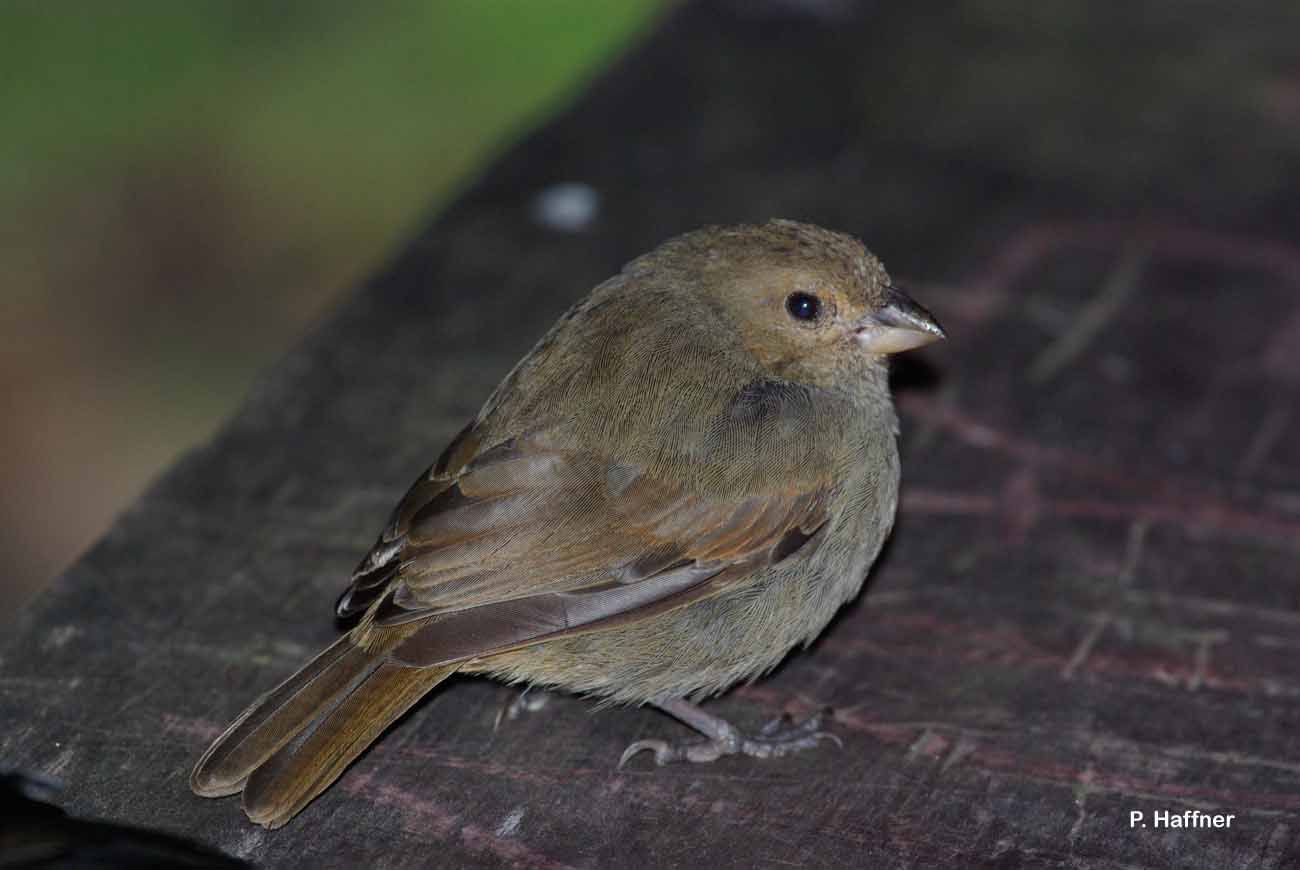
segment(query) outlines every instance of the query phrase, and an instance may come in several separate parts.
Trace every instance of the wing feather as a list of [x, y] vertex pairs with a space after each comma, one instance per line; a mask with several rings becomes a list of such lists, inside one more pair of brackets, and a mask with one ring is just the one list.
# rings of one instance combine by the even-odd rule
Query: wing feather
[[[666, 482], [640, 466], [558, 446], [553, 437], [512, 438], [450, 468], [441, 460], [410, 488], [372, 552], [363, 560], [338, 608], [343, 617], [363, 611], [378, 630], [406, 627], [392, 658], [408, 665], [431, 666], [484, 655], [649, 615], [717, 592], [761, 566], [787, 558], [806, 545], [826, 522], [826, 480], [730, 499], [705, 496], [687, 484]], [[464, 455], [454, 444], [444, 456]], [[475, 438], [472, 428], [459, 437]]]

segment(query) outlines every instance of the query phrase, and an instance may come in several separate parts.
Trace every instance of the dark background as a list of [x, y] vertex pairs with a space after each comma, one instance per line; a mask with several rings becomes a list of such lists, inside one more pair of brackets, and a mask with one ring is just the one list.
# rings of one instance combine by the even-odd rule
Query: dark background
[[[1300, 864], [1300, 355], [1300, 58], [1295, 7], [1269, 3], [1049, 3], [859, 4], [827, 2], [688, 3], [538, 133], [517, 142], [292, 353], [265, 373], [215, 441], [175, 464], [49, 592], [21, 613], [0, 661], [0, 756], [65, 778], [72, 810], [196, 836], [267, 866], [729, 866], [1289, 868]], [[493, 730], [506, 691], [483, 681], [455, 680], [414, 711], [287, 828], [270, 833], [248, 826], [234, 802], [192, 798], [185, 779], [197, 754], [243, 706], [335, 636], [329, 605], [392, 503], [559, 312], [628, 259], [684, 228], [776, 216], [804, 219], [860, 234], [952, 335], [898, 367], [905, 486], [897, 534], [862, 596], [809, 652], [713, 707], [742, 725], [834, 705], [843, 746], [764, 763], [728, 758], [710, 766], [613, 768], [628, 740], [684, 733], [654, 711], [605, 710], [571, 698]], [[600, 198], [580, 232], [538, 218], [538, 197], [575, 181]], [[1231, 828], [1187, 830], [1129, 827], [1130, 811], [1233, 813]]]

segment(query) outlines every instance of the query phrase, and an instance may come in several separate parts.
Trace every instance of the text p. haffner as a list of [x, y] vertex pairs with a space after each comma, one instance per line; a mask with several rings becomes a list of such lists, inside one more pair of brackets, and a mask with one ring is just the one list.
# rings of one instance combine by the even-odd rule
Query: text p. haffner
[[[1154, 810], [1151, 815], [1150, 826], [1158, 828], [1230, 828], [1236, 814], [1211, 814], [1196, 810], [1185, 810], [1181, 812], [1166, 810]], [[1134, 810], [1129, 812], [1130, 828], [1147, 827], [1146, 812]]]

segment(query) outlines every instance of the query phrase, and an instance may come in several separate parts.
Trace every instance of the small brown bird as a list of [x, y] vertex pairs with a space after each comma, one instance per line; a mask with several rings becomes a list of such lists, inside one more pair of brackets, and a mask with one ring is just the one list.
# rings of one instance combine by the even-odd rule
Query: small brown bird
[[336, 606], [340, 617], [361, 616], [357, 626], [242, 714], [201, 757], [190, 780], [196, 794], [213, 797], [241, 792], [247, 817], [270, 828], [280, 827], [331, 784], [385, 728], [435, 686], [458, 670], [594, 696], [610, 702], [654, 705], [705, 735], [703, 742], [634, 742], [622, 759], [650, 749], [658, 763], [711, 760], [734, 752], [766, 758], [810, 747], [823, 737], [818, 716], [802, 724], [774, 723], [751, 737], [693, 703], [772, 669], [793, 646], [815, 639], [839, 607], [856, 595], [892, 526], [898, 491], [897, 419], [890, 398], [885, 357], [944, 337], [934, 318], [891, 284], [883, 267], [856, 239], [806, 224], [774, 220], [762, 226], [710, 227], [678, 237], [631, 263], [571, 309], [505, 378], [476, 416], [407, 492]]

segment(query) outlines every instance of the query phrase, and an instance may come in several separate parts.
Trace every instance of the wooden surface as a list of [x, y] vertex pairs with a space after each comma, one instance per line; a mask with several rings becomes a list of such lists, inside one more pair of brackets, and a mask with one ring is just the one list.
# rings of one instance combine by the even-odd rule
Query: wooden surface
[[[70, 811], [194, 836], [266, 867], [613, 866], [1099, 867], [1280, 868], [1300, 866], [1300, 64], [1295, 4], [1134, 3], [959, 4], [735, 3], [689, 5], [545, 130], [521, 143], [318, 333], [269, 373], [214, 443], [185, 457], [16, 623], [0, 662], [0, 760], [63, 778]], [[707, 766], [614, 768], [629, 740], [686, 732], [654, 711], [607, 710], [570, 698], [492, 730], [507, 691], [486, 681], [454, 680], [405, 719], [292, 825], [273, 834], [248, 825], [235, 802], [196, 799], [185, 784], [192, 762], [229, 719], [333, 637], [332, 602], [394, 502], [559, 312], [625, 261], [679, 230], [773, 216], [806, 219], [859, 234], [949, 329], [951, 340], [898, 368], [906, 489], [896, 536], [863, 595], [812, 650], [712, 707], [744, 725], [833, 704], [844, 746], [768, 762], [732, 758]], [[584, 233], [559, 232], [534, 220], [533, 199], [550, 184], [588, 183], [601, 195], [599, 215]], [[1129, 828], [1129, 811], [1190, 810], [1235, 814], [1230, 829]]]

